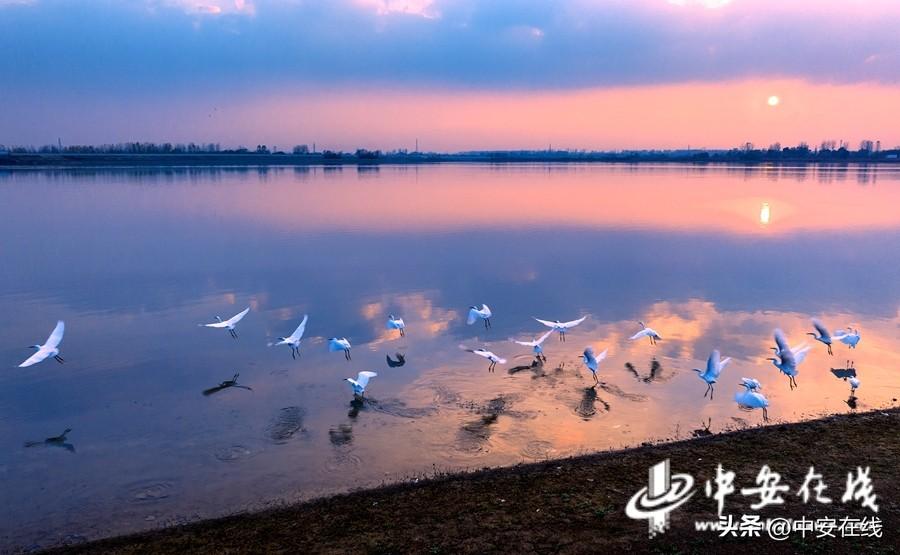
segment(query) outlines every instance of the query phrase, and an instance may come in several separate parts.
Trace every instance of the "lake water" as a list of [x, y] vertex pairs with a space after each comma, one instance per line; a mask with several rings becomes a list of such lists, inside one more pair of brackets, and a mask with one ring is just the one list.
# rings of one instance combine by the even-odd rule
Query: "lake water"
[[[732, 400], [742, 376], [762, 381], [772, 421], [794, 421], [831, 413], [894, 406], [900, 394], [900, 169], [562, 165], [442, 165], [413, 167], [240, 169], [204, 168], [0, 172], [0, 484], [0, 546], [29, 547], [137, 530], [446, 471], [512, 464], [687, 436], [708, 426], [713, 432], [761, 424], [761, 413], [741, 411]], [[567, 320], [589, 315], [564, 343], [548, 338], [544, 368], [508, 372], [532, 361], [529, 351], [508, 338], [530, 339], [544, 331], [531, 317]], [[806, 339], [813, 347], [791, 392], [786, 378], [767, 360], [775, 327], [783, 328], [794, 345]], [[834, 328], [857, 323], [863, 338], [855, 352], [836, 344], [833, 356], [806, 334], [815, 315]], [[44, 341], [58, 319], [67, 321], [61, 365], [51, 359], [25, 370], [15, 367], [32, 353], [26, 346]], [[706, 386], [693, 371], [715, 347], [735, 360], [724, 370], [712, 401], [703, 396]], [[293, 331], [303, 314], [310, 314], [300, 360], [266, 342]], [[579, 356], [587, 344], [611, 351], [599, 374], [606, 385], [595, 390]], [[197, 327], [218, 315], [227, 318], [250, 305], [235, 341], [225, 331]], [[349, 384], [341, 380], [363, 370], [376, 370], [364, 404], [353, 404]], [[464, 324], [468, 306], [484, 302], [494, 310], [492, 329]], [[830, 373], [853, 359], [862, 385], [849, 405], [849, 385]], [[485, 346], [510, 360], [491, 374], [486, 361], [459, 348]], [[644, 320], [663, 336], [658, 345], [627, 340]], [[327, 350], [326, 337], [345, 336], [353, 343], [352, 361]], [[254, 390], [228, 389], [206, 397], [200, 392], [234, 375]], [[68, 429], [73, 451], [56, 446], [24, 446]], [[406, 338], [384, 329], [391, 311], [407, 320]], [[385, 356], [405, 353], [406, 365], [389, 369]]]

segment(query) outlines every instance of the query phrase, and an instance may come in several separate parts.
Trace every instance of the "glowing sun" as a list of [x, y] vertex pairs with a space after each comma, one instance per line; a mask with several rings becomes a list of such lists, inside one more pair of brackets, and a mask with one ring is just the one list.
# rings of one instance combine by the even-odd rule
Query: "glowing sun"
[[767, 102], [769, 106], [774, 107], [780, 104], [780, 98], [777, 96], [773, 95], [769, 97], [768, 98]]

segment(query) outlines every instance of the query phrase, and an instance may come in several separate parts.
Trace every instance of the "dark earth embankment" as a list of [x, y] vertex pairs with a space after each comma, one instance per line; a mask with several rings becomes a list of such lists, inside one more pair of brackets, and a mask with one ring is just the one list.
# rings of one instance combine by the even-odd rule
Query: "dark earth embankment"
[[[236, 516], [64, 548], [69, 553], [334, 553], [357, 552], [382, 553], [606, 553], [623, 551], [670, 553], [727, 553], [759, 549], [771, 553], [895, 553], [900, 543], [900, 409], [830, 417], [797, 424], [777, 425], [628, 450], [452, 476], [342, 495], [290, 507]], [[716, 532], [697, 532], [693, 522], [717, 519], [716, 502], [703, 493], [706, 480], [713, 478], [718, 462], [735, 474], [736, 492], [726, 498], [725, 513], [811, 519], [878, 516], [883, 524], [883, 537], [840, 538], [816, 538], [812, 532], [804, 540], [798, 532], [780, 543], [766, 538], [720, 538]], [[629, 498], [648, 483], [648, 468], [668, 457], [673, 473], [689, 473], [695, 478], [695, 495], [671, 514], [671, 530], [650, 540], [647, 522], [632, 520], [624, 514]], [[785, 504], [753, 511], [749, 506], [760, 498], [740, 495], [741, 488], [756, 487], [755, 480], [764, 463], [780, 474], [791, 490], [783, 494]], [[877, 515], [856, 501], [841, 503], [848, 474], [859, 466], [869, 466], [879, 509]], [[832, 504], [804, 502], [796, 495], [811, 465], [823, 476]]]

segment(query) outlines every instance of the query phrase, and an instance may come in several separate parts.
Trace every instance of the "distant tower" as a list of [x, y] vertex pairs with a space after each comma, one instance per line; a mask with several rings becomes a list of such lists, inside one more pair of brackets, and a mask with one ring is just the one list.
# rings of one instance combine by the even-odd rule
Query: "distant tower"
[[58, 145], [59, 151], [62, 151], [61, 138], [58, 137]]
[[417, 137], [415, 140], [415, 153], [417, 153], [419, 152], [418, 139]]
[[313, 146], [312, 151], [314, 153], [316, 153], [316, 144], [317, 143], [313, 142]]

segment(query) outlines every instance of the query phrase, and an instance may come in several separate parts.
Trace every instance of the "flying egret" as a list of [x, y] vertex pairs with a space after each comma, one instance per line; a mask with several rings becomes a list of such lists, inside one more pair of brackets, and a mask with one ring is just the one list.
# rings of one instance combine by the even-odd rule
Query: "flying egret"
[[774, 336], [777, 347], [773, 348], [777, 358], [767, 358], [783, 373], [789, 377], [789, 384], [791, 389], [797, 388], [796, 376], [799, 373], [797, 367], [806, 357], [811, 347], [804, 345], [793, 348], [789, 347], [785, 335], [780, 329], [775, 329]]
[[59, 345], [62, 341], [65, 329], [64, 322], [60, 320], [46, 341], [44, 345], [34, 345], [30, 347], [38, 351], [18, 366], [21, 368], [28, 367], [43, 361], [51, 356], [60, 363], [65, 363], [64, 359], [60, 356]]
[[832, 348], [832, 343], [833, 339], [827, 328], [825, 326], [820, 320], [813, 318], [811, 321], [818, 334], [810, 332], [806, 334], [811, 336], [816, 340], [826, 345], [827, 349], [829, 355], [833, 355]]
[[595, 354], [593, 347], [589, 346], [584, 349], [582, 358], [583, 362], [592, 373], [595, 382], [595, 386], [599, 384], [599, 380], [597, 376], [597, 372], [599, 367], [599, 363], [607, 357], [608, 349], [606, 349], [599, 354]]
[[344, 351], [346, 361], [347, 360], [351, 360], [350, 349], [351, 351], [351, 345], [348, 339], [344, 337], [340, 338], [329, 338], [328, 342], [328, 347], [330, 352]]
[[584, 316], [578, 319], [566, 322], [560, 322], [559, 320], [551, 321], [533, 318], [538, 322], [548, 327], [553, 331], [557, 331], [559, 334], [559, 340], [565, 342], [566, 338], [566, 334], [568, 330], [575, 327], [583, 322], [587, 316]]
[[656, 331], [648, 327], [641, 321], [637, 323], [643, 328], [638, 332], [629, 338], [632, 340], [635, 340], [644, 337], [649, 337], [651, 345], [655, 345], [657, 341], [662, 339], [660, 335]]
[[861, 338], [860, 335], [859, 330], [848, 326], [847, 330], [841, 330], [831, 339], [839, 341], [847, 345], [850, 349], [855, 349]]
[[352, 377], [344, 379], [351, 384], [355, 396], [359, 397], [363, 397], [370, 379], [379, 375], [375, 372], [369, 371], [360, 371], [355, 381]]
[[467, 324], [470, 325], [474, 324], [476, 320], [480, 318], [484, 320], [484, 324], [485, 328], [491, 328], [490, 318], [492, 317], [492, 313], [489, 307], [484, 303], [480, 309], [474, 306], [470, 306], [467, 319]]
[[460, 346], [465, 350], [472, 353], [489, 360], [490, 364], [488, 368], [489, 372], [493, 372], [497, 364], [506, 364], [507, 360], [502, 358], [490, 351], [483, 348], [473, 349], [469, 349], [463, 346]]
[[269, 346], [288, 345], [291, 349], [292, 359], [296, 359], [296, 357], [300, 356], [300, 342], [305, 331], [305, 328], [309, 317], [305, 315], [299, 325], [291, 335], [287, 337], [281, 337], [276, 343], [269, 343]]
[[[749, 409], [761, 408], [763, 412], [763, 420], [768, 422], [767, 408], [769, 405], [768, 399], [763, 394], [759, 392], [760, 387], [758, 380], [741, 379], [746, 390], [736, 393], [734, 397], [739, 406]], [[756, 387], [751, 387], [752, 384], [756, 384]]]
[[731, 360], [730, 356], [722, 360], [718, 350], [713, 350], [708, 358], [705, 370], [695, 368], [694, 371], [698, 373], [699, 378], [707, 383], [707, 388], [704, 394], [704, 399], [708, 393], [711, 401], [713, 398], [714, 390], [714, 386], [722, 370]]
[[394, 329], [399, 330], [401, 338], [405, 336], [405, 323], [403, 319], [390, 314], [386, 324], [387, 329]]
[[229, 319], [224, 321], [218, 316], [214, 319], [218, 320], [213, 323], [203, 324], [204, 327], [227, 329], [233, 338], [237, 338], [235, 327], [248, 313], [250, 311], [250, 307], [246, 308], [246, 309]]
[[547, 338], [555, 331], [551, 329], [539, 338], [529, 341], [521, 341], [510, 339], [513, 342], [526, 347], [531, 347], [535, 358], [546, 362], [546, 356], [544, 355], [542, 345]]

